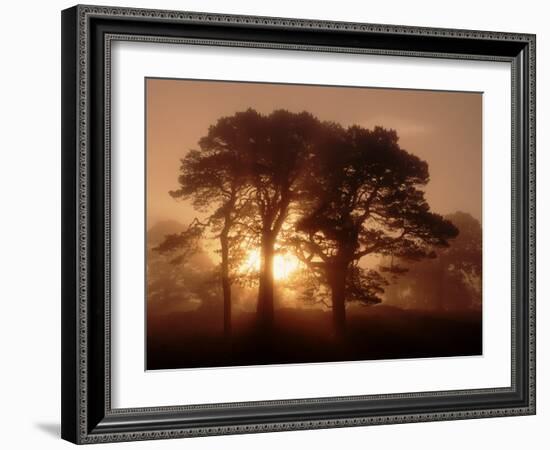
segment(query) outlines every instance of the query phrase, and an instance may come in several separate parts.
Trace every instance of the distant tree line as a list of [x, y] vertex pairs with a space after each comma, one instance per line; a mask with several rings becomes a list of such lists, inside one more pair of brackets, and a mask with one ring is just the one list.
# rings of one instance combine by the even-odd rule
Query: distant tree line
[[383, 272], [401, 273], [405, 270], [401, 266], [364, 268], [358, 263], [369, 255], [393, 256], [401, 261], [418, 261], [436, 256], [434, 249], [449, 247], [449, 240], [458, 236], [458, 230], [451, 221], [431, 211], [422, 189], [429, 181], [428, 163], [400, 147], [396, 131], [377, 127], [371, 130], [358, 126], [345, 127], [333, 122], [324, 122], [307, 112], [295, 113], [278, 109], [267, 115], [249, 109], [218, 120], [198, 142], [198, 149], [190, 150], [181, 161], [178, 188], [169, 194], [176, 199], [188, 199], [204, 217], [195, 220], [183, 232], [169, 235], [157, 248], [157, 252], [174, 254], [174, 263], [178, 264], [192, 253], [206, 230], [214, 233], [219, 242], [221, 287], [223, 295], [225, 333], [231, 334], [232, 285], [238, 277], [238, 270], [250, 249], [259, 248], [261, 261], [257, 281], [257, 318], [259, 327], [267, 333], [272, 328], [274, 317], [274, 259], [278, 248], [290, 249], [305, 266], [314, 284], [330, 292], [329, 305], [332, 311], [334, 330], [337, 335], [344, 333], [346, 326], [346, 306], [347, 302], [380, 303], [387, 282]]
[[[480, 222], [467, 213], [458, 211], [445, 217], [451, 220], [460, 231], [458, 237], [453, 240], [450, 246], [439, 251], [437, 259], [429, 259], [416, 263], [394, 280], [385, 290], [385, 302], [398, 306], [408, 308], [441, 311], [453, 311], [476, 310], [481, 309], [482, 279], [482, 231]], [[381, 266], [382, 270], [400, 265], [403, 266], [406, 262], [394, 257], [385, 257]]]

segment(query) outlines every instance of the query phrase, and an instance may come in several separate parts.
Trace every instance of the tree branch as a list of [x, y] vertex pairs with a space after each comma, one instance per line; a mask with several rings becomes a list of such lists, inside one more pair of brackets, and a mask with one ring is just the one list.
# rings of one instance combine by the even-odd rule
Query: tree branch
[[397, 242], [403, 239], [406, 235], [408, 231], [407, 229], [404, 229], [400, 235], [388, 241], [383, 242], [379, 242], [374, 245], [354, 254], [354, 259], [359, 259], [366, 255], [380, 250], [383, 248], [388, 248], [392, 246]]

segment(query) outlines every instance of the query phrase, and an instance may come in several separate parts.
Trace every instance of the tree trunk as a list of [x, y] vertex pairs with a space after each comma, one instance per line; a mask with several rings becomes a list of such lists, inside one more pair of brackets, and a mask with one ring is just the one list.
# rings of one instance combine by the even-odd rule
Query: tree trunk
[[221, 245], [221, 256], [222, 260], [221, 269], [222, 288], [223, 294], [224, 328], [224, 335], [228, 338], [231, 334], [231, 286], [229, 274], [229, 246], [227, 233], [223, 233], [220, 237]]
[[274, 281], [273, 276], [274, 246], [274, 239], [271, 232], [264, 232], [262, 236], [261, 247], [261, 261], [258, 296], [257, 310], [258, 322], [264, 331], [269, 331], [273, 325], [274, 309]]
[[345, 303], [346, 287], [346, 278], [347, 272], [346, 267], [332, 268], [328, 278], [331, 290], [332, 312], [334, 332], [337, 337], [340, 337], [344, 335], [346, 327], [346, 307]]

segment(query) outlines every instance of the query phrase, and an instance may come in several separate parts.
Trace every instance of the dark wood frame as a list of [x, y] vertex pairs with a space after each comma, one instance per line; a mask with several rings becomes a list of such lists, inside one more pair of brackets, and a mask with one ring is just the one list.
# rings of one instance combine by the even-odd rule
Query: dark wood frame
[[[77, 443], [87, 443], [379, 424], [535, 414], [535, 35], [319, 21], [88, 6], [76, 6], [62, 12], [62, 438]], [[502, 388], [309, 399], [129, 409], [112, 409], [110, 398], [110, 140], [110, 43], [114, 40], [130, 40], [286, 49], [464, 59], [507, 61], [512, 64], [512, 209], [511, 213], [512, 227], [512, 363], [511, 386]]]

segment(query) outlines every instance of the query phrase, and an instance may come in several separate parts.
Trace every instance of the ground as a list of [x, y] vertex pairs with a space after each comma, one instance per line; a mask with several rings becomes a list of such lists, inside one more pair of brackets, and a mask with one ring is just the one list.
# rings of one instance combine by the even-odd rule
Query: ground
[[240, 366], [267, 364], [302, 363], [459, 356], [482, 355], [482, 331], [480, 310], [458, 313], [406, 310], [383, 305], [349, 308], [346, 335], [337, 339], [332, 332], [330, 311], [288, 308], [275, 310], [274, 332], [268, 335], [255, 327], [255, 314], [251, 312], [236, 312], [233, 316], [233, 331], [230, 340], [223, 335], [221, 314], [217, 311], [200, 310], [159, 315], [148, 314], [147, 333], [147, 370], [203, 367]]

